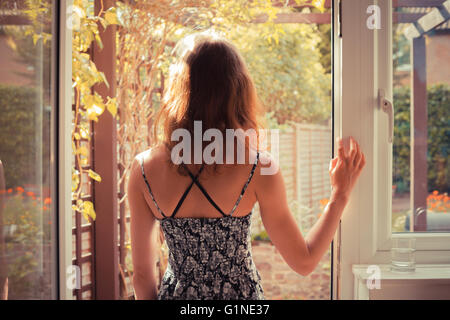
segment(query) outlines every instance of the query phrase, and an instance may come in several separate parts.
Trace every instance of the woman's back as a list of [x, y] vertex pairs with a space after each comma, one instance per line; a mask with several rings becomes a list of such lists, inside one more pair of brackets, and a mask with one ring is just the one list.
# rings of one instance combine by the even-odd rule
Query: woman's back
[[[143, 161], [145, 173], [148, 177], [148, 181], [158, 206], [166, 216], [170, 215], [176, 207], [187, 187], [191, 184], [192, 180], [188, 173], [181, 175], [174, 166], [170, 165], [170, 152], [162, 145], [142, 153], [140, 156]], [[248, 160], [246, 164], [219, 165], [217, 173], [206, 169], [199, 175], [197, 180], [221, 210], [226, 214], [230, 213], [239, 197], [243, 187], [250, 175], [253, 165]], [[223, 216], [208, 200], [199, 187], [194, 184], [177, 212], [175, 217], [206, 217], [215, 218]], [[237, 217], [244, 216], [250, 212], [256, 202], [255, 183], [249, 183], [233, 215]], [[145, 195], [146, 201], [154, 213], [156, 219], [163, 218], [151, 197], [148, 191]], [[185, 165], [195, 176], [196, 173], [191, 165]], [[259, 172], [259, 167], [255, 167], [255, 180]], [[256, 154], [253, 150], [251, 158], [256, 158]]]
[[[168, 266], [163, 277], [157, 299], [264, 299], [263, 289], [260, 283], [261, 278], [252, 260], [250, 231], [252, 211], [256, 198], [254, 192], [250, 191], [251, 183], [259, 161], [259, 153], [257, 153], [253, 164], [222, 167], [219, 173], [206, 173], [202, 168], [195, 174], [186, 166], [187, 178], [181, 175], [168, 164], [168, 153], [161, 147], [140, 155], [142, 177], [148, 190], [146, 200], [153, 212], [157, 212], [154, 218], [159, 219], [169, 250]], [[215, 193], [209, 193], [210, 188]], [[179, 187], [184, 185], [184, 190]]]

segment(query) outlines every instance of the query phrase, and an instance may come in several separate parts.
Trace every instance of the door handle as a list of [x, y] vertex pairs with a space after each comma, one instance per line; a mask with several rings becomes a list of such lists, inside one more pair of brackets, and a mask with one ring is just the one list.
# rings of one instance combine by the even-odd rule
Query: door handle
[[391, 144], [393, 141], [394, 114], [394, 110], [392, 102], [391, 102], [385, 98], [385, 93], [383, 89], [379, 89], [378, 100], [378, 104], [380, 109], [385, 112], [388, 116], [389, 124], [389, 134], [388, 139]]

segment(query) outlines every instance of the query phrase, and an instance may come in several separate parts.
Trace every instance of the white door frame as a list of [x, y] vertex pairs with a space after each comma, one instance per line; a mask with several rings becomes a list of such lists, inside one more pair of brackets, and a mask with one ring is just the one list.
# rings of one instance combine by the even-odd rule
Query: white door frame
[[[392, 101], [392, 0], [341, 0], [341, 22], [342, 38], [338, 36], [339, 27], [334, 29], [334, 108], [335, 136], [347, 137], [352, 136], [359, 142], [366, 157], [366, 165], [345, 209], [335, 241], [333, 297], [339, 299], [353, 299], [354, 288], [352, 266], [358, 264], [385, 264], [390, 262], [390, 252], [392, 237], [416, 237], [416, 263], [450, 263], [450, 233], [416, 233], [392, 234], [391, 226], [392, 198], [392, 144], [388, 142], [389, 117], [378, 107], [378, 89], [384, 89], [387, 99]], [[374, 13], [367, 10], [372, 5], [379, 7], [380, 29], [372, 29], [367, 26], [367, 19]], [[339, 0], [335, 0], [335, 8], [339, 8]]]
[[68, 285], [67, 269], [72, 265], [72, 211], [71, 190], [72, 176], [71, 171], [73, 158], [71, 145], [72, 117], [72, 31], [68, 26], [68, 22], [72, 14], [70, 9], [72, 5], [72, 0], [59, 1], [59, 62], [58, 73], [59, 83], [57, 84], [59, 92], [58, 111], [59, 116], [57, 130], [59, 136], [58, 153], [58, 203], [57, 214], [58, 218], [59, 250], [59, 299], [68, 300], [73, 299], [73, 291]]

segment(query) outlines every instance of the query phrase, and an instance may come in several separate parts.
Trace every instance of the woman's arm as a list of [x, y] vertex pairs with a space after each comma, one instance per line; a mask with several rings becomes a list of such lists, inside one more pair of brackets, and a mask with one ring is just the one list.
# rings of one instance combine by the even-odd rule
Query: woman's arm
[[339, 140], [338, 156], [331, 160], [329, 172], [333, 190], [329, 201], [322, 215], [304, 239], [295, 219], [288, 206], [284, 182], [279, 169], [275, 175], [258, 175], [258, 182], [256, 188], [256, 194], [260, 207], [263, 224], [271, 240], [289, 266], [300, 275], [307, 275], [312, 272], [331, 243], [352, 189], [365, 164], [365, 158], [357, 143], [351, 137], [351, 145], [349, 154], [345, 153], [342, 140]]
[[156, 267], [158, 248], [157, 242], [158, 228], [158, 224], [144, 198], [143, 190], [145, 190], [140, 165], [136, 157], [133, 161], [128, 182], [127, 193], [131, 216], [130, 226], [133, 269], [133, 283], [136, 300], [142, 300], [156, 299], [157, 293], [157, 279], [156, 275], [157, 267]]

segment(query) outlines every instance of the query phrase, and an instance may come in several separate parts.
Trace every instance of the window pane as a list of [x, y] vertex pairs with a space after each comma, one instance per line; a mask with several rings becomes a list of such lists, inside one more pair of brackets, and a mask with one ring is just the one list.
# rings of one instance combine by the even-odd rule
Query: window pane
[[395, 117], [393, 156], [393, 181], [392, 226], [393, 232], [418, 232], [422, 231], [435, 232], [450, 231], [450, 199], [448, 195], [450, 187], [449, 162], [450, 142], [450, 131], [449, 127], [450, 109], [450, 22], [436, 17], [435, 13], [440, 8], [413, 8], [394, 8], [393, 49], [393, 94]]
[[54, 110], [51, 87], [52, 73], [51, 55], [53, 43], [52, 38], [52, 24], [53, 14], [52, 0], [19, 2], [15, 1], [2, 1], [0, 6], [0, 159], [3, 164], [3, 172], [0, 177], [0, 290], [3, 298], [14, 299], [49, 299], [56, 298], [56, 276], [55, 199], [53, 193], [54, 169], [53, 118]]

